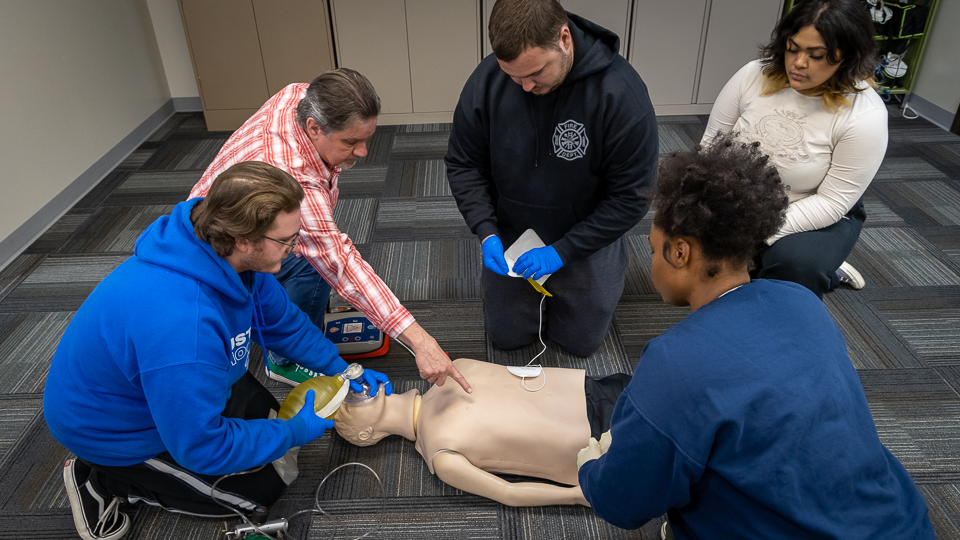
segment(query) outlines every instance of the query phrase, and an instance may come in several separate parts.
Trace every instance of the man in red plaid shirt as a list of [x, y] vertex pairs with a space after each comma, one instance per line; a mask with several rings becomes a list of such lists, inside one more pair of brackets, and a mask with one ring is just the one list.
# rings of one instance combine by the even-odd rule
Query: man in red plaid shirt
[[[287, 291], [292, 301], [306, 313], [316, 325], [321, 326], [331, 286], [347, 301], [362, 312], [374, 325], [412, 348], [422, 378], [441, 386], [450, 376], [468, 392], [472, 389], [434, 339], [420, 325], [360, 255], [347, 235], [337, 229], [332, 211], [338, 199], [338, 174], [367, 154], [366, 140], [374, 134], [381, 102], [368, 78], [352, 70], [344, 68], [323, 73], [310, 84], [300, 83], [288, 85], [269, 100], [229, 138], [190, 194], [190, 198], [205, 196], [215, 178], [233, 164], [244, 161], [263, 161], [289, 172], [304, 187], [305, 197], [301, 205], [301, 231], [293, 242], [297, 249], [284, 260], [277, 278]], [[315, 374], [273, 353], [268, 353], [266, 363], [269, 377], [296, 384]]]

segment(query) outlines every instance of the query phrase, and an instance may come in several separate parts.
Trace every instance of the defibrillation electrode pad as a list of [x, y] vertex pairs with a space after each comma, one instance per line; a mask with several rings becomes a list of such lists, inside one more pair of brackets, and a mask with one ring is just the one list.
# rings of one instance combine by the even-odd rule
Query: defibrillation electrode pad
[[[515, 273], [512, 269], [517, 259], [523, 254], [532, 249], [546, 247], [541, 239], [533, 229], [527, 229], [504, 253], [504, 257], [510, 270], [508, 275], [512, 277], [523, 277], [519, 274]], [[535, 281], [542, 286], [547, 280], [551, 274], [545, 274]]]

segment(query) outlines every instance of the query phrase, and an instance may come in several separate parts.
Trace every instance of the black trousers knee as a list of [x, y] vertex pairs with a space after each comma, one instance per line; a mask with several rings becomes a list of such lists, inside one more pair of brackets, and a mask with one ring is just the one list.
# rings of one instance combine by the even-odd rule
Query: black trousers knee
[[[210, 496], [212, 486], [221, 476], [199, 474], [182, 467], [167, 451], [150, 460], [126, 467], [104, 466], [90, 463], [101, 485], [114, 496], [127, 497], [130, 502], [142, 502], [174, 511], [203, 516], [226, 516], [235, 514], [213, 502]], [[287, 486], [273, 465], [269, 463], [255, 472], [226, 478], [216, 486], [218, 500], [244, 513], [250, 513], [257, 505], [268, 506], [278, 500]], [[270, 410], [279, 411], [279, 404], [269, 391], [251, 374], [247, 373], [231, 388], [231, 395], [223, 413], [225, 417], [249, 419], [268, 418]]]
[[755, 268], [751, 273], [752, 277], [764, 279], [774, 279], [798, 283], [809, 289], [822, 299], [823, 293], [837, 287], [839, 283], [836, 271], [849, 255], [858, 239], [866, 217], [862, 197], [848, 213], [836, 223], [825, 228], [788, 235], [780, 239], [771, 246], [765, 246], [755, 259]]
[[[615, 242], [584, 259], [572, 261], [553, 274], [543, 286], [553, 295], [544, 301], [543, 334], [575, 356], [588, 356], [598, 349], [604, 338], [612, 320], [614, 310], [622, 294], [628, 258], [624, 241], [621, 237]], [[524, 279], [501, 276], [485, 268], [482, 275], [485, 326], [494, 346], [500, 349], [511, 350], [533, 342], [537, 339], [541, 319], [540, 304], [544, 297]]]

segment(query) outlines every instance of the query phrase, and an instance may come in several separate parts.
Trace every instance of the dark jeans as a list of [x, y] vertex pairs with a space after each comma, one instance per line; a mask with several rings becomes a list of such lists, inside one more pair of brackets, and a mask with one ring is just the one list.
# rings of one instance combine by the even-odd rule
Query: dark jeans
[[823, 293], [837, 287], [839, 283], [836, 271], [849, 255], [858, 239], [866, 217], [862, 197], [846, 215], [836, 223], [822, 229], [792, 234], [780, 239], [771, 246], [764, 247], [755, 259], [756, 268], [751, 273], [751, 277], [766, 279], [774, 279], [793, 282], [803, 285], [822, 299]]
[[[286, 291], [292, 303], [302, 310], [317, 328], [323, 329], [324, 315], [328, 305], [331, 287], [304, 257], [296, 257], [292, 252], [282, 262], [280, 271], [275, 276]], [[290, 360], [271, 352], [271, 360], [278, 365], [290, 364]]]
[[[550, 276], [543, 287], [554, 296], [546, 298], [543, 317], [543, 333], [571, 354], [582, 357], [588, 356], [598, 349], [611, 323], [614, 310], [622, 294], [628, 259], [624, 242], [622, 238], [584, 259], [572, 261]], [[505, 350], [515, 349], [537, 340], [540, 317], [539, 310], [542, 297], [525, 279], [499, 275], [483, 267], [482, 279], [485, 325], [494, 347]]]
[[[221, 476], [199, 474], [188, 470], [178, 464], [167, 451], [148, 461], [125, 467], [103, 466], [87, 462], [94, 470], [101, 485], [114, 496], [126, 497], [132, 502], [142, 502], [174, 511], [205, 516], [220, 516], [235, 515], [210, 500], [211, 485]], [[287, 486], [273, 465], [269, 463], [257, 472], [230, 477], [217, 484], [218, 499], [241, 512], [250, 513], [256, 505], [269, 506], [281, 496]], [[253, 375], [246, 373], [232, 388], [231, 396], [223, 413], [225, 417], [249, 419], [267, 418], [271, 410], [279, 411], [279, 403]], [[183, 421], [191, 421], [187, 411]]]

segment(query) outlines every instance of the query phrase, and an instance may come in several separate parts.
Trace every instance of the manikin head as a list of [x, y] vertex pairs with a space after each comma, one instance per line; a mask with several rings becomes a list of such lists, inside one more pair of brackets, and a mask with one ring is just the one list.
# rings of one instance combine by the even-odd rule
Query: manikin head
[[311, 141], [322, 160], [329, 165], [347, 169], [354, 165], [359, 157], [367, 155], [366, 140], [374, 134], [381, 106], [379, 97], [368, 79], [356, 71], [346, 68], [341, 68], [329, 71], [319, 76], [312, 82], [298, 105], [296, 120]]
[[226, 259], [237, 271], [252, 270], [260, 272], [277, 272], [281, 262], [289, 253], [299, 236], [300, 207], [304, 194], [302, 187], [291, 175], [271, 165], [262, 162], [250, 161], [235, 164], [219, 175], [213, 183], [207, 196], [193, 207], [191, 215], [195, 235], [211, 246], [217, 255]]
[[382, 384], [375, 397], [362, 398], [357, 394], [351, 391], [338, 410], [335, 420], [335, 427], [339, 435], [352, 444], [359, 446], [372, 446], [389, 435], [402, 435], [408, 438], [415, 439], [411, 430], [413, 423], [415, 397], [420, 395], [418, 390], [414, 389], [400, 394], [385, 395]]
[[559, 87], [573, 66], [574, 45], [565, 10], [557, 0], [497, 0], [492, 10], [488, 27], [488, 33], [494, 53], [502, 70], [515, 82], [521, 85], [524, 91], [539, 95], [546, 94]]

